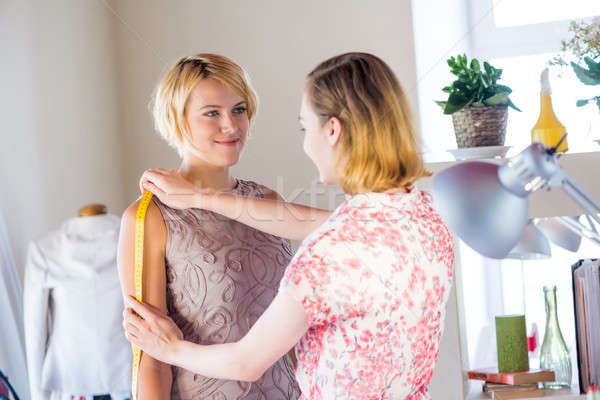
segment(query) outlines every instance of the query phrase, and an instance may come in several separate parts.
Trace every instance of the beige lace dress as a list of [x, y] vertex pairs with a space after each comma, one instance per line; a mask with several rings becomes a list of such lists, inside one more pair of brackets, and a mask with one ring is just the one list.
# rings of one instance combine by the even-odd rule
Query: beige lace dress
[[[167, 206], [154, 196], [153, 200], [161, 211], [168, 233], [166, 249], [167, 305], [169, 315], [181, 329], [186, 340], [202, 344], [216, 344], [236, 341], [243, 337], [272, 301], [277, 293], [280, 281], [292, 255], [288, 241], [259, 231], [214, 213], [198, 209], [177, 210]], [[299, 392], [290, 358], [286, 355], [268, 369], [258, 381], [253, 383], [208, 378], [174, 366], [171, 399], [199, 399], [222, 400], [247, 399], [298, 399]], [[262, 187], [255, 182], [239, 180], [232, 193], [245, 196], [265, 198]]]

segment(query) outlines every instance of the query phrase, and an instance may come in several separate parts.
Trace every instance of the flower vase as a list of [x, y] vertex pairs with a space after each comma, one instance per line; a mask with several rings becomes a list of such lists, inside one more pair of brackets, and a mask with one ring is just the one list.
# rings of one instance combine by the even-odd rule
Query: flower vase
[[544, 287], [544, 292], [546, 316], [546, 326], [545, 333], [540, 353], [540, 368], [549, 369], [555, 372], [555, 382], [544, 382], [544, 388], [555, 389], [570, 387], [571, 383], [572, 375], [571, 359], [560, 328], [557, 315], [556, 286], [552, 287]]

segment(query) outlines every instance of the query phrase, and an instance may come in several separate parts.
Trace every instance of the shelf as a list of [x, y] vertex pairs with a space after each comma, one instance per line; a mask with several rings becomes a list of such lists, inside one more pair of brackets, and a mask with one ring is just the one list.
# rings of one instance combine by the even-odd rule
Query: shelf
[[[565, 154], [559, 159], [559, 163], [568, 174], [585, 189], [590, 193], [593, 198], [600, 200], [600, 186], [598, 183], [598, 172], [600, 169], [600, 152], [589, 152], [587, 153], [569, 153]], [[529, 214], [530, 218], [548, 217], [555, 216], [573, 216], [582, 214], [583, 210], [560, 189], [555, 189], [550, 192], [539, 190], [530, 196], [530, 206]], [[451, 166], [466, 161], [455, 161], [451, 162], [429, 163], [425, 166], [434, 174]], [[417, 184], [419, 188], [427, 190], [431, 189], [432, 178], [421, 179]], [[486, 159], [484, 160], [476, 160], [498, 163], [503, 163], [507, 159]]]
[[[552, 390], [545, 389], [545, 393], [544, 397], [529, 398], [529, 400], [533, 400], [538, 399], [542, 400], [546, 399], [557, 400], [585, 400], [586, 396], [579, 394], [579, 388], [576, 386], [569, 389]], [[490, 400], [492, 396], [482, 393], [477, 393], [475, 394], [471, 394], [466, 397], [466, 400]]]

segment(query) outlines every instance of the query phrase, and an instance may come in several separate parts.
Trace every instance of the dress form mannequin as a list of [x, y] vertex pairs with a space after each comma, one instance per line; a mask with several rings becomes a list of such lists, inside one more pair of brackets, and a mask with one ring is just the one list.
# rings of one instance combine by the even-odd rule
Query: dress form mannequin
[[92, 204], [84, 206], [78, 210], [78, 214], [80, 217], [97, 215], [102, 214], [107, 214], [107, 208], [104, 204], [100, 204], [99, 203], [95, 204]]
[[122, 334], [120, 315], [123, 307], [116, 263], [116, 254], [120, 218], [108, 213], [106, 205], [101, 204], [91, 204], [79, 208], [77, 217], [67, 219], [58, 230], [50, 232], [30, 244], [25, 275], [25, 318], [27, 350], [31, 395], [31, 400], [96, 399], [111, 398], [115, 400], [129, 398], [131, 354], [130, 347]]

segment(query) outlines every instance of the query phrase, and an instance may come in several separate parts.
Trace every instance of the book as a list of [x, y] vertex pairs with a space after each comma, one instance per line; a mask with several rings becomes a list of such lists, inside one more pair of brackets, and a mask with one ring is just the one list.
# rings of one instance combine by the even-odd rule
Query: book
[[511, 385], [542, 382], [550, 382], [555, 381], [555, 376], [554, 371], [543, 369], [531, 369], [527, 371], [506, 373], [498, 372], [497, 368], [488, 368], [476, 370], [468, 371], [468, 379], [481, 380], [488, 382], [509, 384]]
[[534, 389], [538, 389], [538, 383], [532, 383], [512, 385], [495, 383], [485, 382], [482, 388], [483, 392], [490, 392], [511, 391], [530, 390]]
[[600, 261], [596, 259], [584, 259], [579, 261], [572, 266], [572, 275], [574, 302], [577, 353], [578, 357], [579, 385], [581, 392], [586, 393], [591, 386], [600, 384], [600, 342], [599, 338], [600, 326]]
[[488, 392], [488, 394], [491, 398], [495, 400], [516, 399], [542, 397], [544, 396], [544, 389], [531, 389], [529, 390], [507, 391], [501, 392], [503, 391], [497, 392]]

